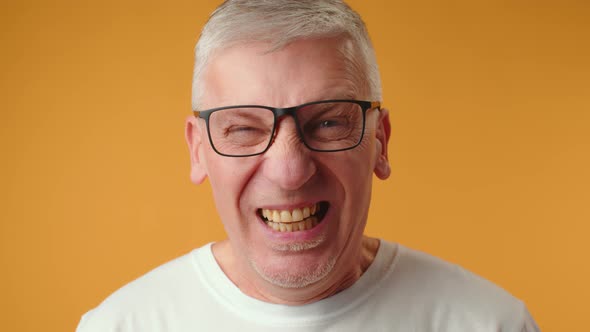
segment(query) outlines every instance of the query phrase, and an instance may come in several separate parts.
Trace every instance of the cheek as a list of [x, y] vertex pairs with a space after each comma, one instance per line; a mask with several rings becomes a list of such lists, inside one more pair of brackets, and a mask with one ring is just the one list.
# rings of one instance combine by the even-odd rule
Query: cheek
[[237, 158], [225, 157], [215, 154], [213, 155], [208, 155], [208, 176], [218, 210], [222, 213], [233, 213], [239, 205], [240, 198], [257, 166], [256, 160], [251, 158]]
[[209, 166], [209, 177], [211, 185], [213, 190], [219, 192], [224, 193], [229, 196], [233, 194], [240, 186], [242, 181], [241, 170], [239, 167], [233, 166], [231, 160], [226, 162], [210, 163]]
[[355, 206], [358, 206], [367, 194], [371, 187], [372, 175], [372, 171], [371, 166], [374, 162], [369, 159], [369, 153], [359, 153], [360, 150], [353, 149], [348, 152], [339, 152], [343, 154], [349, 154], [344, 158], [339, 158], [325, 167], [330, 169], [332, 174], [342, 189], [344, 197], [343, 203], [350, 210], [355, 210]]
[[376, 139], [373, 132], [372, 134], [365, 138], [359, 147], [363, 151], [364, 157], [363, 171], [366, 171], [368, 178], [371, 179], [378, 161], [381, 154], [382, 146], [380, 141]]
[[366, 133], [364, 137], [359, 146], [352, 150], [351, 150], [355, 155], [351, 161], [351, 168], [357, 175], [357, 179], [362, 182], [367, 178], [371, 178], [373, 169], [376, 161], [378, 154], [377, 150], [379, 149], [378, 143], [374, 136]]
[[[359, 150], [355, 149], [350, 151], [354, 152], [346, 162], [339, 164], [340, 169], [338, 176], [344, 188], [346, 197], [345, 198], [346, 211], [353, 215], [361, 215], [365, 213], [361, 207], [367, 206], [370, 199], [374, 162], [374, 152], [375, 148], [373, 142], [365, 142], [358, 146]], [[348, 165], [344, 169], [342, 165]]]

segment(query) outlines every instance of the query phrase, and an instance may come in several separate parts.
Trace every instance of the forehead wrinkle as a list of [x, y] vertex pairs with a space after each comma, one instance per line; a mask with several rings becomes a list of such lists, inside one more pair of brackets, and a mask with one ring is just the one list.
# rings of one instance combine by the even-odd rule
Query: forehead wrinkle
[[[305, 102], [333, 99], [352, 99], [359, 98], [361, 91], [362, 84], [358, 81], [360, 70], [360, 65], [356, 59], [353, 43], [348, 39], [339, 37], [327, 38], [327, 42], [335, 43], [334, 47], [329, 49], [330, 52], [325, 54], [325, 58], [331, 57], [339, 61], [329, 61], [318, 64], [318, 67], [329, 68], [325, 72], [324, 83], [322, 89], [311, 91], [307, 94], [315, 97]], [[304, 85], [306, 89], [309, 85]]]
[[346, 73], [346, 78], [354, 93], [354, 98], [367, 99], [369, 92], [368, 84], [365, 79], [366, 75], [365, 69], [360, 56], [360, 52], [355, 46], [350, 39], [345, 39], [341, 41], [341, 45], [337, 49], [337, 55], [340, 59], [340, 63], [345, 67], [340, 69]]
[[[331, 38], [324, 40], [298, 40], [280, 49], [269, 52], [262, 42], [251, 45], [238, 44], [226, 49], [212, 57], [203, 74], [203, 80], [206, 91], [202, 99], [201, 109], [225, 106], [247, 105], [258, 105], [274, 107], [291, 107], [310, 102], [331, 99], [358, 99], [361, 95], [362, 85], [358, 81], [358, 64], [351, 60], [350, 53], [354, 53], [350, 41], [346, 39]], [[285, 68], [281, 76], [274, 75], [272, 70], [262, 71], [250, 80], [247, 73], [238, 78], [243, 81], [242, 85], [252, 88], [254, 92], [246, 96], [234, 93], [235, 88], [229, 87], [224, 83], [227, 78], [227, 62], [234, 62], [228, 66], [239, 64], [241, 60], [240, 51], [249, 52], [254, 51], [256, 56], [248, 56], [248, 61], [252, 61], [255, 66], [262, 64], [266, 65], [269, 60], [265, 55], [275, 55], [272, 59], [273, 65]], [[326, 48], [322, 53], [309, 54], [307, 47], [297, 47], [296, 43], [311, 42], [334, 43], [333, 47]], [[298, 82], [292, 92], [286, 93], [280, 87], [286, 82]], [[325, 75], [319, 79], [313, 76], [317, 73], [309, 69], [310, 62]], [[271, 88], [265, 90], [264, 85], [275, 86], [279, 87], [275, 89]], [[293, 61], [294, 58], [302, 61]], [[259, 99], [261, 95], [265, 99]]]

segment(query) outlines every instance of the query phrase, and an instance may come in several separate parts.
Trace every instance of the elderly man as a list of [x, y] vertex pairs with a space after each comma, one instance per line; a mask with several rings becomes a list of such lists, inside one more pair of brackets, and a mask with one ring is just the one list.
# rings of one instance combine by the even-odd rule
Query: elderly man
[[380, 78], [372, 46], [364, 25], [357, 13], [339, 0], [231, 0], [223, 3], [213, 14], [203, 30], [196, 49], [193, 94], [194, 115], [186, 123], [186, 136], [190, 151], [192, 181], [198, 184], [209, 178], [218, 210], [227, 232], [228, 240], [205, 246], [158, 268], [121, 289], [83, 317], [78, 332], [102, 331], [388, 331], [537, 331], [536, 326], [522, 303], [494, 285], [458, 267], [398, 245], [363, 235], [370, 203], [372, 175], [385, 180], [390, 174], [387, 152], [390, 127], [387, 109], [381, 108]]

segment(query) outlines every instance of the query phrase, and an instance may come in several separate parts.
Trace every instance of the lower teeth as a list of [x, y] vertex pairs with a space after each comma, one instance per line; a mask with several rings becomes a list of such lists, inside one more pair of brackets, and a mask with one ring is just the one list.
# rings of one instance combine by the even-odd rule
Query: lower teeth
[[316, 216], [312, 216], [304, 220], [299, 222], [283, 223], [268, 221], [266, 223], [269, 227], [273, 228], [273, 230], [281, 232], [292, 232], [308, 230], [314, 228], [318, 224], [318, 220]]

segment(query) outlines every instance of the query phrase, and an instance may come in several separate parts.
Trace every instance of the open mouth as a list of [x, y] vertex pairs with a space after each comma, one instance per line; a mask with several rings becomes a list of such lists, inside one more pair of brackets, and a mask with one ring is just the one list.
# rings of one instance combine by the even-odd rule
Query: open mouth
[[329, 207], [329, 202], [320, 202], [315, 204], [291, 210], [281, 210], [259, 209], [258, 212], [265, 224], [274, 230], [280, 232], [293, 232], [309, 230], [321, 223]]

